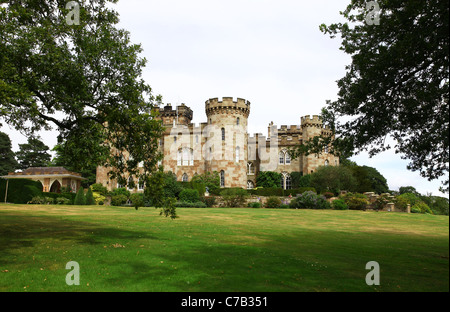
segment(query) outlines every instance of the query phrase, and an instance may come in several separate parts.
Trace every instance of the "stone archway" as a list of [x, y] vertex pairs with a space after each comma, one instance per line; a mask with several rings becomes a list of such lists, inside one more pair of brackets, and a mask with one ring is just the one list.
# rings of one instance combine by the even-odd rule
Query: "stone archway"
[[56, 180], [51, 184], [50, 191], [52, 193], [61, 193], [61, 183], [57, 180]]

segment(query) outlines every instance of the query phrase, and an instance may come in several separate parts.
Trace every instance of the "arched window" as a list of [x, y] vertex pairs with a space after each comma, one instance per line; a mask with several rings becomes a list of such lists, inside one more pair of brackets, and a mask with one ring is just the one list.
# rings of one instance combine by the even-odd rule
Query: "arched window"
[[282, 165], [290, 165], [291, 163], [291, 159], [290, 155], [287, 150], [283, 149], [279, 154], [279, 164]]
[[289, 175], [287, 175], [285, 179], [285, 189], [287, 190], [292, 189], [292, 187], [291, 176]]
[[222, 141], [225, 141], [225, 128], [221, 128]]
[[236, 125], [239, 126], [240, 124], [240, 119], [241, 118], [237, 117]]
[[255, 174], [255, 167], [252, 165], [254, 164], [249, 162], [247, 165], [248, 169], [248, 175], [252, 175]]
[[329, 149], [328, 145], [325, 145], [324, 149], [324, 153], [327, 154], [329, 153]]
[[327, 160], [325, 160], [325, 166], [329, 166], [329, 161]]
[[177, 155], [177, 165], [180, 166], [193, 166], [194, 164], [194, 154], [192, 149], [188, 148], [182, 148], [184, 149], [179, 149]]
[[220, 173], [220, 185], [221, 187], [225, 187], [225, 172], [222, 170]]
[[129, 190], [133, 190], [135, 186], [134, 185], [134, 181], [132, 177], [130, 176], [128, 179], [128, 188]]
[[281, 187], [286, 190], [292, 188], [292, 181], [291, 177], [288, 173], [284, 172], [281, 177]]
[[253, 189], [254, 187], [254, 182], [252, 181], [248, 181], [247, 184], [247, 189]]
[[236, 162], [239, 162], [240, 160], [240, 147], [238, 147], [240, 146], [236, 147]]
[[282, 150], [279, 154], [279, 164], [282, 165], [284, 164], [285, 160], [285, 155], [283, 151]]
[[182, 177], [182, 181], [184, 182], [188, 182], [189, 180], [188, 176], [185, 172]]
[[291, 158], [290, 154], [286, 151], [285, 152], [285, 163], [286, 165], [290, 165], [291, 163]]
[[144, 179], [140, 178], [142, 179], [139, 179], [139, 183], [138, 188], [140, 190], [144, 190], [144, 185], [145, 187], [144, 183]]

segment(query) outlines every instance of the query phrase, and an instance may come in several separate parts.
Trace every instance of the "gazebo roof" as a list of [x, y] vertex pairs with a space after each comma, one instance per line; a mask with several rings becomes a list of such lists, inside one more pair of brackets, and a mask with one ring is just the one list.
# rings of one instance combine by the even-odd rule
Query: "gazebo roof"
[[63, 167], [31, 167], [26, 169], [21, 172], [10, 173], [6, 176], [3, 176], [3, 178], [20, 178], [41, 177], [53, 177], [58, 176], [74, 178], [82, 180], [85, 180], [80, 173], [72, 172]]

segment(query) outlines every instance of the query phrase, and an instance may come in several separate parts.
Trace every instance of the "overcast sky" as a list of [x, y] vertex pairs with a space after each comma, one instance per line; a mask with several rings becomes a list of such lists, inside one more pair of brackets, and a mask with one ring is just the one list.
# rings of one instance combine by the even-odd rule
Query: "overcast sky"
[[[337, 90], [336, 81], [344, 76], [346, 65], [350, 64], [350, 57], [339, 50], [340, 39], [331, 39], [319, 31], [319, 25], [342, 21], [339, 11], [343, 11], [351, 0], [317, 0], [313, 1], [285, 0], [183, 0], [121, 0], [115, 7], [121, 18], [120, 27], [129, 30], [133, 43], [141, 43], [144, 50], [143, 55], [148, 61], [143, 77], [153, 90], [154, 94], [162, 94], [164, 103], [175, 105], [184, 103], [194, 111], [193, 123], [206, 122], [205, 101], [215, 97], [239, 97], [250, 101], [249, 134], [262, 133], [267, 136], [267, 127], [271, 121], [278, 125], [299, 125], [301, 116], [319, 114], [327, 100], [336, 100]], [[422, 194], [429, 192], [439, 196], [440, 181], [431, 182], [406, 169], [408, 162], [390, 150], [371, 159], [364, 154], [352, 158], [360, 165], [375, 167], [387, 178], [390, 189], [397, 190], [401, 186], [413, 185]], [[18, 151], [18, 144], [26, 143], [26, 138], [5, 126], [0, 131], [7, 132], [13, 141], [13, 150]], [[42, 139], [52, 148], [56, 142], [56, 134], [42, 133]]]

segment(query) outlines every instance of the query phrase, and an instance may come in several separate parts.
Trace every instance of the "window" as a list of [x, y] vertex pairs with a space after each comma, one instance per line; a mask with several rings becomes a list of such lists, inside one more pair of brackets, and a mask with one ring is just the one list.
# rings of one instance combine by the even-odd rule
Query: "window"
[[285, 155], [285, 163], [286, 165], [290, 165], [291, 163], [291, 158], [288, 152], [286, 150]]
[[239, 126], [240, 124], [240, 119], [241, 118], [237, 117], [236, 125]]
[[247, 189], [253, 189], [254, 187], [254, 185], [253, 181], [248, 181], [247, 184]]
[[222, 170], [220, 173], [220, 185], [221, 187], [225, 187], [225, 172]]
[[189, 180], [188, 176], [185, 172], [182, 177], [182, 182], [188, 182]]
[[221, 128], [222, 140], [223, 141], [225, 141], [225, 128]]
[[282, 188], [286, 190], [288, 189], [292, 189], [292, 181], [291, 177], [288, 173], [284, 172], [281, 177], [281, 183], [280, 183]]
[[182, 148], [184, 149], [179, 149], [177, 155], [177, 166], [193, 166], [194, 164], [194, 156], [193, 149], [187, 148]]
[[199, 142], [199, 137], [200, 136], [196, 135], [195, 140], [196, 140], [196, 144], [200, 143]]
[[252, 163], [248, 163], [247, 165], [248, 169], [248, 175], [252, 175], [255, 174], [255, 168]]
[[141, 179], [139, 179], [139, 183], [138, 188], [140, 190], [144, 190], [144, 181], [141, 177]]
[[329, 161], [327, 160], [325, 160], [325, 166], [329, 166]]
[[174, 143], [178, 142], [177, 141], [177, 137], [175, 135], [174, 137]]
[[324, 148], [324, 153], [327, 154], [329, 153], [329, 148], [327, 144]]
[[284, 164], [284, 152], [283, 151], [279, 153], [279, 164]]
[[133, 190], [134, 188], [134, 181], [132, 177], [130, 176], [128, 179], [128, 188], [129, 190]]
[[240, 147], [236, 147], [236, 162], [239, 162], [240, 160]]
[[285, 179], [285, 186], [286, 188], [284, 189], [288, 190], [293, 188], [292, 187], [291, 179], [290, 175], [287, 175]]

